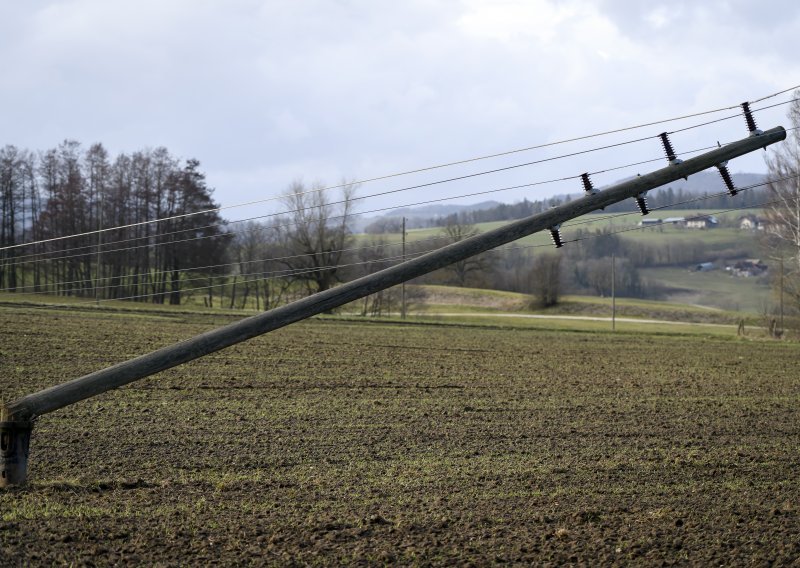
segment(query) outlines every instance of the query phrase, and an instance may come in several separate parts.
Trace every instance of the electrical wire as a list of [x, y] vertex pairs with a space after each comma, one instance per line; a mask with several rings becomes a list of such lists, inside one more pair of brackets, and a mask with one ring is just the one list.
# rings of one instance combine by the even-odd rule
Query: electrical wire
[[[416, 189], [420, 189], [446, 183], [463, 180], [539, 164], [602, 150], [614, 148], [636, 143], [655, 138], [654, 135], [642, 138], [630, 140], [608, 145], [556, 156], [473, 173], [395, 189], [359, 197], [352, 197], [351, 201], [360, 200]], [[0, 248], [0, 251], [75, 238], [93, 235], [109, 231], [135, 227], [157, 222], [195, 215], [202, 212], [193, 213], [110, 228], [57, 237], [15, 245]], [[262, 217], [273, 217], [297, 212], [300, 210], [291, 210], [267, 215]], [[300, 196], [313, 192], [318, 192], [323, 190], [310, 190], [312, 191], [294, 193], [289, 196]], [[328, 206], [344, 203], [344, 199], [326, 204]], [[274, 199], [284, 199], [286, 196], [279, 196]]]
[[[735, 115], [731, 115], [710, 121], [668, 132], [668, 134], [674, 134], [717, 123], [737, 118], [742, 116], [740, 113]], [[757, 109], [751, 109], [751, 113], [754, 113], [791, 103], [800, 100], [800, 98], [796, 98]]]
[[[108, 277], [100, 279], [90, 277], [73, 281], [47, 284], [48, 287], [62, 287], [74, 284], [85, 284], [89, 282], [93, 282], [92, 289], [102, 289], [108, 287], [98, 287], [97, 284], [101, 280], [106, 280], [115, 278], [117, 277]], [[252, 262], [283, 261], [304, 256], [311, 256], [309, 255], [294, 255], [289, 256], [265, 259], [260, 259]], [[612, 215], [599, 219], [593, 219], [589, 221], [578, 221], [568, 224], [571, 226], [588, 222], [595, 222], [602, 219], [634, 214], [632, 211], [631, 213], [623, 213]], [[228, 263], [203, 267], [182, 269], [184, 272], [206, 268], [215, 268], [219, 267], [240, 265], [242, 263]], [[663, 157], [617, 167], [604, 170], [601, 172], [605, 172], [650, 162], [663, 160]], [[142, 273], [138, 275], [149, 279], [173, 271], [156, 271], [148, 273]], [[335, 251], [328, 251], [331, 253], [349, 252], [369, 248], [375, 248], [372, 246], [366, 247], [357, 247]], [[117, 249], [114, 251], [103, 251], [106, 252], [114, 252], [128, 250], [142, 247], [129, 247], [126, 249]], [[123, 277], [127, 279], [138, 277], [134, 274], [126, 275]], [[708, 148], [700, 148], [686, 153], [689, 153], [702, 151]], [[457, 199], [465, 197], [465, 195], [452, 197], [446, 199]], [[560, 179], [572, 179], [580, 176], [573, 176]], [[489, 192], [496, 191], [501, 191], [507, 188], [502, 188], [499, 190], [488, 190]], [[12, 288], [0, 289], [0, 291], [8, 291]], [[51, 260], [57, 260], [55, 259], [41, 259], [38, 261]], [[437, 200], [432, 200], [437, 202], [442, 201], [442, 199]], [[377, 246], [391, 246], [389, 245], [374, 245]], [[75, 256], [85, 256], [83, 255], [72, 255]], [[20, 290], [18, 287], [13, 290]], [[550, 183], [548, 182], [538, 182], [541, 183]], [[163, 243], [167, 245], [172, 243]], [[406, 205], [412, 206], [417, 204]], [[672, 207], [676, 206], [673, 203]], [[29, 286], [24, 288], [31, 288]]]
[[[451, 200], [490, 194], [505, 191], [548, 184], [580, 178], [580, 176], [569, 176], [560, 178], [518, 185], [454, 196], [365, 211], [360, 214], [367, 214], [387, 211], [400, 207], [410, 207], [435, 203]], [[234, 231], [229, 233], [203, 236], [157, 243], [148, 243], [144, 245], [99, 251], [102, 254], [122, 252], [144, 248], [182, 243], [213, 238], [219, 238], [232, 234], [237, 234], [289, 227], [295, 223], [287, 223], [282, 225], [260, 228], [244, 231]], [[13, 266], [25, 263], [50, 260], [63, 260], [97, 254], [97, 251], [71, 255], [64, 255], [29, 261], [28, 259], [45, 255], [50, 255], [89, 248], [96, 248], [98, 244], [92, 244], [58, 251], [49, 251], [14, 257], [13, 261], [7, 262], [5, 266]], [[107, 246], [146, 239], [153, 239], [180, 233], [200, 230], [208, 228], [225, 226], [226, 222], [199, 227], [196, 227], [165, 234], [130, 238], [101, 244], [100, 246]], [[594, 175], [662, 160], [662, 157], [600, 170], [589, 174]], [[237, 223], [275, 217], [282, 214], [269, 214], [231, 222], [229, 224]], [[677, 154], [686, 155], [707, 150], [714, 147], [710, 146]], [[361, 197], [368, 198], [405, 190], [401, 189]], [[344, 216], [334, 216], [329, 219], [340, 219]], [[340, 201], [327, 204], [334, 205], [344, 203]], [[294, 210], [287, 213], [294, 213], [302, 210]], [[798, 127], [794, 127], [786, 130], [793, 130]], [[735, 118], [737, 115], [727, 118]], [[317, 208], [313, 206], [308, 209]]]
[[800, 84], [795, 86], [791, 87], [775, 93], [763, 97], [749, 102], [750, 104], [754, 104], [770, 98], [773, 98], [780, 95], [790, 91], [794, 91], [795, 90], [800, 89]]
[[[494, 158], [595, 138], [642, 128], [715, 113], [738, 108], [739, 104], [711, 110], [643, 123], [627, 127], [605, 131], [517, 149], [449, 162], [335, 185], [317, 188], [300, 193], [299, 195], [322, 192], [327, 190], [343, 188], [349, 185], [358, 185], [383, 180]], [[226, 206], [211, 208], [195, 212], [169, 216], [157, 219], [105, 228], [101, 229], [2, 247], [0, 251], [9, 249], [103, 233], [111, 231], [135, 227], [188, 217], [216, 212], [223, 210], [260, 204], [282, 199], [282, 195]], [[752, 102], [759, 102], [771, 98], [800, 87], [798, 85], [757, 99]], [[444, 183], [451, 180], [444, 180], [436, 183]], [[675, 131], [680, 132], [689, 128]], [[433, 183], [420, 186], [424, 187]], [[651, 137], [638, 140], [645, 140]]]
[[[167, 274], [172, 274], [175, 270], [158, 270], [154, 271], [96, 278], [92, 277], [69, 281], [64, 281], [44, 284], [45, 286], [58, 289], [73, 285], [91, 285], [87, 289], [93, 290], [115, 288], [120, 285], [95, 286], [94, 282], [123, 279], [128, 280], [141, 278], [150, 279]], [[239, 267], [250, 264], [273, 262], [284, 262], [289, 260], [315, 256], [319, 253], [307, 253], [301, 254], [262, 258], [250, 260], [185, 268], [180, 269], [181, 274], [202, 270], [211, 270], [228, 267]], [[376, 243], [364, 246], [345, 248], [327, 251], [323, 254], [335, 254], [385, 248], [402, 245], [402, 241]], [[35, 288], [35, 285], [27, 285], [14, 288], [0, 288], [0, 292], [17, 292], [21, 290], [26, 294], [48, 294], [52, 292], [42, 291], [24, 292], [31, 288]], [[444, 234], [413, 241], [414, 246], [421, 243], [446, 239]], [[181, 279], [182, 282], [206, 279], [210, 276], [202, 276], [197, 278]], [[156, 280], [151, 280], [142, 285], [152, 286]]]
[[[267, 275], [280, 277], [295, 276], [335, 269], [373, 264], [377, 264], [417, 257], [439, 249], [438, 247], [404, 255], [400, 255], [378, 259], [315, 268], [268, 272], [264, 273], [258, 272], [246, 274], [244, 276], [260, 275], [256, 279], [205, 285], [192, 288], [183, 288], [177, 292], [181, 294], [202, 290], [207, 291], [213, 288], [227, 287], [261, 282]], [[122, 301], [170, 295], [171, 291], [140, 294], [116, 298], [78, 301], [68, 304], [49, 304], [45, 308], [62, 307], [71, 307], [76, 305], [95, 304], [117, 301]], [[601, 234], [596, 234], [563, 241], [565, 244], [605, 237], [611, 235], [644, 229], [649, 227], [635, 226]], [[516, 246], [514, 250], [549, 247], [553, 245], [539, 244], [534, 245]], [[744, 208], [731, 208], [710, 213], [716, 215], [739, 210], [750, 209], [751, 207]], [[487, 252], [504, 253], [511, 249], [493, 249]], [[780, 200], [771, 200], [758, 205], [762, 206], [776, 203]], [[718, 195], [703, 196], [702, 200]], [[679, 204], [671, 204], [664, 207], [673, 207]]]
[[[611, 171], [623, 168], [659, 160], [664, 158], [657, 158], [659, 159], [645, 160], [647, 161], [637, 162], [632, 164], [628, 164], [595, 172], [592, 175], [599, 173]], [[99, 282], [99, 279], [88, 278], [77, 281], [70, 282], [64, 283], [59, 283], [47, 284], [47, 286], [54, 286], [58, 287], [67, 285], [68, 284], [77, 283], [84, 284], [90, 281]], [[581, 176], [568, 176], [570, 177], [559, 178], [555, 180], [550, 180], [543, 182], [537, 182], [533, 184], [525, 184], [522, 186], [514, 186], [513, 188], [519, 187], [523, 187], [545, 183], [551, 183], [555, 181], [562, 181], [577, 178]], [[356, 247], [362, 249], [366, 248], [370, 248], [392, 246], [391, 244], [379, 244], [368, 247]], [[501, 191], [512, 188], [502, 188], [498, 190], [490, 190], [486, 192], [478, 192], [478, 194], [483, 194], [497, 191]], [[465, 195], [457, 196], [453, 197], [444, 199], [454, 199], [461, 198], [474, 195], [475, 194], [463, 194]], [[686, 153], [701, 151], [708, 148], [702, 148], [704, 149], [694, 150]], [[338, 252], [344, 252], [356, 249], [341, 249], [343, 250]], [[239, 264], [241, 265], [241, 263], [230, 263], [226, 266], [229, 266]], [[134, 275], [125, 275], [124, 278], [132, 278]], [[576, 222], [571, 224], [568, 226], [572, 226], [576, 224], [580, 224], [583, 222]], [[146, 276], [151, 277], [156, 275], [156, 273], [151, 273]], [[282, 260], [280, 259], [264, 259], [260, 261], [273, 260]], [[196, 270], [193, 268], [183, 270], [185, 271]], [[620, 216], [628, 214], [634, 214], [632, 213], [622, 213]], [[598, 219], [594, 219], [590, 222], [596, 222]], [[304, 255], [294, 255], [295, 258]], [[96, 284], [91, 288], [95, 289], [97, 288]], [[669, 206], [672, 207], [676, 206], [676, 203]], [[798, 99], [794, 99], [787, 102], [792, 102]], [[762, 184], [755, 184], [754, 187], [760, 185], [764, 185]], [[748, 188], [743, 188], [738, 191], [742, 191]], [[687, 202], [696, 201], [696, 199], [687, 201]], [[54, 259], [40, 259], [43, 260], [56, 260]], [[0, 291], [4, 291], [9, 289], [0, 289]], [[797, 128], [797, 127], [789, 129], [789, 130], [793, 130]], [[161, 243], [164, 244], [174, 244], [172, 243]], [[105, 252], [115, 252], [113, 251], [102, 251]], [[434, 201], [443, 201], [441, 200], [431, 200]], [[251, 262], [259, 262], [257, 261], [248, 261]], [[655, 211], [661, 208], [656, 208]], [[781, 104], [787, 104], [785, 103], [778, 103]], [[191, 240], [197, 240], [195, 239], [188, 239]], [[120, 250], [126, 250], [124, 249], [117, 249]], [[19, 286], [15, 289], [18, 290]], [[770, 108], [769, 106], [764, 108]], [[723, 195], [723, 193], [717, 195]], [[285, 256], [284, 259], [288, 259]], [[777, 105], [771, 105], [774, 106], [779, 106]], [[364, 196], [367, 197], [372, 197], [370, 196]], [[107, 278], [102, 279], [106, 280]]]
[[[249, 284], [261, 281], [268, 275], [280, 277], [289, 277], [329, 270], [373, 264], [379, 264], [399, 260], [405, 260], [429, 253], [440, 247], [418, 251], [403, 255], [399, 255], [357, 262], [305, 269], [290, 269], [266, 272], [261, 271], [235, 276], [249, 276], [258, 275], [259, 278], [230, 283], [212, 284], [199, 287], [178, 290], [182, 293], [220, 287]], [[121, 300], [127, 300], [169, 295], [171, 291], [163, 291], [117, 298], [89, 300], [74, 302], [65, 306], [80, 304], [90, 304]], [[644, 226], [635, 226], [615, 231], [578, 237], [564, 241], [565, 244], [589, 240], [637, 230], [649, 228]], [[719, 192], [654, 208], [653, 211], [672, 208], [689, 203], [705, 200], [726, 195], [728, 192]], [[798, 178], [800, 175], [790, 175], [737, 189], [738, 193], [773, 183]], [[512, 248], [499, 248], [488, 251], [494, 253], [503, 253], [513, 250], [517, 251], [526, 249], [550, 247], [550, 244], [535, 244], [531, 245], [516, 245]], [[705, 215], [719, 215], [729, 212], [755, 208], [752, 206], [746, 207], [736, 207], [712, 212]], [[755, 207], [761, 207], [779, 202], [781, 200], [770, 200], [759, 204]], [[613, 216], [618, 217], [637, 214], [634, 212], [626, 212]], [[203, 277], [187, 280], [182, 278], [182, 282], [208, 278]], [[595, 222], [602, 219], [590, 219], [585, 222]], [[58, 306], [54, 304], [46, 307], [53, 307]], [[413, 241], [417, 244], [422, 241]]]
[[[169, 241], [158, 243], [149, 243], [136, 246], [103, 250], [92, 250], [78, 254], [64, 255], [63, 253], [86, 249], [91, 249], [147, 239], [155, 239], [186, 232], [191, 232], [233, 224], [253, 221], [269, 218], [275, 218], [287, 213], [297, 213], [310, 209], [341, 204], [346, 201], [338, 201], [319, 206], [311, 206], [305, 209], [299, 209], [281, 213], [266, 214], [235, 221], [190, 228], [158, 235], [136, 237], [98, 244], [90, 244], [72, 248], [17, 256], [10, 262], [5, 263], [8, 267], [32, 262], [62, 260], [100, 254], [106, 254], [184, 243], [193, 241], [225, 237], [231, 235], [280, 229], [294, 226], [297, 222], [290, 222], [279, 225], [265, 226], [257, 228]], [[405, 208], [491, 194], [518, 189], [527, 188], [561, 182], [573, 179], [580, 179], [581, 175], [576, 175], [516, 185], [447, 197], [374, 209], [359, 213], [361, 215], [384, 212], [400, 208]], [[663, 156], [588, 173], [590, 176], [663, 160]], [[405, 188], [365, 196], [353, 199], [364, 199], [404, 191]], [[715, 148], [715, 146], [709, 146], [680, 153], [678, 155], [688, 155]], [[329, 220], [341, 219], [345, 216], [330, 216]], [[33, 258], [57, 254], [61, 256], [48, 256], [44, 258]]]
[[[345, 204], [349, 200], [340, 200], [326, 204], [262, 215], [233, 221], [229, 221], [196, 227], [192, 227], [155, 235], [147, 235], [103, 243], [95, 243], [54, 251], [47, 251], [14, 257], [15, 261], [23, 260], [35, 256], [58, 254], [83, 249], [91, 249], [140, 240], [160, 238], [186, 232], [195, 232], [209, 228], [221, 227], [244, 222], [277, 217], [288, 214], [301, 212], [310, 209]], [[437, 184], [451, 182], [526, 166], [534, 165], [563, 158], [642, 141], [658, 137], [648, 137], [583, 151], [487, 171], [401, 188], [350, 198], [350, 202], [378, 197], [426, 187]], [[492, 190], [484, 193], [490, 193], [559, 182], [581, 177], [579, 176], [568, 176], [550, 180]], [[589, 175], [593, 175], [657, 161], [659, 159], [652, 159], [598, 171]], [[219, 237], [223, 235], [208, 235], [191, 239], [184, 239], [162, 243], [147, 243], [146, 247], [187, 242], [191, 240]], [[714, 121], [699, 124], [671, 132], [671, 134], [704, 126], [716, 122], [738, 118], [736, 114]], [[759, 109], [751, 110], [754, 112], [793, 102], [800, 99], [794, 99]], [[16, 245], [7, 248], [12, 248], [42, 243], [50, 240]], [[72, 255], [68, 256], [52, 257], [49, 260], [72, 258], [83, 255]], [[713, 147], [708, 147], [679, 154], [684, 155], [706, 150]], [[132, 250], [137, 247], [126, 249], [116, 249], [100, 252], [118, 252], [122, 250]], [[472, 197], [481, 193], [461, 195], [454, 198]], [[302, 192], [293, 195], [299, 196], [309, 192]], [[93, 250], [85, 255], [96, 254]], [[361, 214], [376, 212], [372, 210]]]

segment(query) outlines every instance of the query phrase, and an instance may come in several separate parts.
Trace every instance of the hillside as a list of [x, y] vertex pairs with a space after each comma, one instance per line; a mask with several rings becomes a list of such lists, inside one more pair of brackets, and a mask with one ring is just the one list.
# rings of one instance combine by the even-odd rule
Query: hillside
[[[575, 247], [591, 241], [600, 233], [610, 233], [620, 238], [619, 257], [642, 258], [643, 253], [649, 255], [650, 261], [637, 261], [641, 279], [659, 299], [684, 304], [692, 304], [727, 310], [761, 314], [772, 308], [773, 301], [768, 274], [759, 278], [735, 278], [725, 271], [725, 266], [746, 258], [758, 258], [764, 255], [758, 232], [739, 230], [737, 219], [746, 213], [761, 214], [760, 210], [739, 210], [722, 212], [714, 209], [656, 211], [647, 216], [648, 220], [670, 217], [688, 217], [706, 214], [715, 216], [719, 221], [719, 228], [699, 230], [667, 224], [651, 227], [643, 227], [639, 225], [643, 218], [637, 213], [592, 213], [564, 224], [561, 232], [566, 245], [559, 253], [570, 257], [575, 254]], [[541, 232], [522, 239], [492, 254], [494, 258], [503, 258], [503, 250], [514, 248], [532, 256], [553, 251], [549, 232]], [[418, 250], [429, 250], [446, 243], [441, 228], [409, 229], [407, 238], [410, 248], [416, 246]], [[483, 232], [505, 225], [506, 221], [475, 224], [477, 229]], [[714, 270], [700, 274], [693, 271], [697, 264], [709, 262], [714, 264]], [[382, 235], [390, 244], [402, 241], [400, 233]], [[571, 267], [574, 261], [567, 259]]]
[[[432, 204], [416, 207], [401, 207], [376, 216], [367, 216], [359, 219], [359, 227], [364, 227], [378, 219], [397, 218], [405, 217], [416, 226], [434, 225], [438, 219], [454, 214], [477, 213], [479, 218], [490, 210], [501, 208], [506, 214], [514, 212], [514, 205], [491, 200], [473, 204], [452, 204], [448, 203]], [[691, 176], [686, 180], [681, 179], [666, 186], [651, 191], [649, 195], [652, 199], [662, 193], [672, 195], [676, 192], [697, 195], [712, 194], [727, 191], [719, 175], [715, 172], [704, 171]], [[767, 175], [754, 173], [737, 173], [731, 175], [736, 188], [745, 188], [760, 189], [756, 186], [764, 183]], [[581, 193], [571, 195], [556, 195], [542, 201], [548, 204], [554, 200], [560, 202], [566, 199], [574, 199], [581, 196]], [[637, 211], [632, 201], [619, 204], [613, 210]], [[748, 194], [742, 192], [736, 201], [743, 201]], [[504, 219], [506, 220], [519, 217], [513, 215]], [[627, 180], [622, 179], [616, 181], [613, 185]], [[601, 186], [600, 190], [610, 186]]]

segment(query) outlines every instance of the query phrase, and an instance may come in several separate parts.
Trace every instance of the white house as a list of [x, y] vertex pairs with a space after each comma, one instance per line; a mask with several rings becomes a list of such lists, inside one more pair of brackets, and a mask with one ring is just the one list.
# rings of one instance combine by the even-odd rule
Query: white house
[[714, 216], [708, 215], [701, 215], [689, 218], [686, 220], [686, 224], [687, 228], [692, 229], [707, 229], [716, 228], [718, 225], [718, 221]]
[[760, 223], [760, 219], [755, 215], [749, 214], [743, 216], [739, 218], [739, 228], [742, 230], [755, 230], [759, 229]]

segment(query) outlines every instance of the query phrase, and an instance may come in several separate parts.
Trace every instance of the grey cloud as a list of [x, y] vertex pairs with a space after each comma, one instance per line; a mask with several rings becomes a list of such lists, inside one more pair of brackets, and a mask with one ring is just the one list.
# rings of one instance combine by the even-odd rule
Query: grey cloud
[[[478, 0], [460, 2], [420, 0], [406, 2], [237, 0], [229, 2], [64, 0], [56, 2], [6, 2], [1, 9], [7, 33], [0, 34], [0, 60], [7, 62], [0, 78], [0, 106], [13, 112], [0, 113], [1, 141], [35, 149], [49, 148], [68, 136], [88, 144], [100, 140], [114, 152], [164, 145], [178, 155], [200, 159], [220, 200], [230, 203], [279, 192], [296, 176], [310, 180], [373, 176], [719, 106], [800, 82], [790, 45], [777, 44], [797, 9], [786, 1], [782, 17], [738, 3], [715, 2], [700, 19], [692, 15], [693, 2], [672, 3], [677, 19], [654, 35], [646, 22], [652, 3], [607, 1], [600, 3], [558, 2], [581, 9], [554, 29], [552, 41], [522, 34], [510, 42], [466, 33], [457, 22], [466, 11], [482, 6]], [[636, 157], [628, 153], [614, 156], [593, 155], [454, 187], [453, 193], [578, 173]], [[428, 179], [482, 169], [483, 163], [428, 175]], [[508, 199], [548, 194], [550, 187], [508, 194]], [[491, 163], [501, 165], [533, 158], [521, 155]], [[685, 146], [701, 146], [703, 141], [686, 139]], [[445, 192], [419, 192], [425, 198]], [[718, 57], [728, 47], [728, 58]]]

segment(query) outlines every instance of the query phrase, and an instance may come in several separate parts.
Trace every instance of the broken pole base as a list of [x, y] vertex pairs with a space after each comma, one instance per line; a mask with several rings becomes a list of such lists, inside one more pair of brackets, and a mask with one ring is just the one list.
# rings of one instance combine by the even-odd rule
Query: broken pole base
[[20, 485], [24, 485], [27, 479], [27, 468], [30, 439], [33, 423], [24, 421], [1, 421], [0, 426], [0, 488]]

